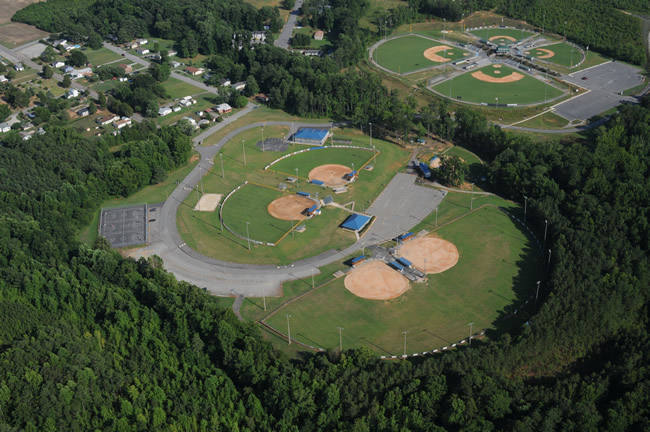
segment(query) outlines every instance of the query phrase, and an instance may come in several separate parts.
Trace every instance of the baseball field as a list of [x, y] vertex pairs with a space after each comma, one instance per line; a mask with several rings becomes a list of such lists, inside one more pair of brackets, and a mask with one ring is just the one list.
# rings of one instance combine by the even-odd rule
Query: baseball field
[[406, 73], [421, 69], [440, 65], [460, 58], [472, 56], [472, 54], [448, 42], [439, 41], [416, 35], [409, 35], [389, 40], [378, 46], [374, 52], [374, 60], [380, 65], [394, 72], [402, 73]]
[[492, 28], [476, 29], [468, 32], [482, 39], [488, 40], [499, 45], [510, 45], [534, 35], [534, 33], [520, 29], [509, 28], [491, 27]]
[[541, 47], [533, 48], [524, 51], [524, 54], [533, 57], [540, 59], [568, 68], [573, 67], [583, 59], [583, 52], [579, 49], [571, 45], [562, 42]]
[[471, 70], [451, 79], [451, 83], [447, 80], [433, 87], [434, 90], [444, 96], [463, 102], [495, 104], [497, 97], [499, 105], [512, 104], [527, 104], [542, 103], [546, 100], [551, 100], [562, 95], [562, 91], [551, 85], [534, 78], [523, 71], [514, 69], [506, 65], [494, 64], [475, 70]]
[[[369, 300], [356, 296], [346, 288], [345, 277], [335, 279], [284, 307], [265, 321], [278, 331], [287, 332], [286, 315], [290, 315], [292, 338], [306, 344], [327, 349], [337, 347], [339, 343], [338, 327], [342, 327], [343, 348], [366, 347], [379, 354], [389, 356], [403, 354], [404, 332], [407, 332], [407, 353], [411, 354], [451, 345], [468, 336], [471, 322], [475, 331], [495, 326], [500, 318], [513, 312], [533, 293], [540, 274], [541, 260], [537, 245], [524, 228], [495, 205], [489, 205], [468, 213], [468, 196], [451, 193], [440, 206], [440, 223], [451, 222], [435, 230], [431, 216], [420, 226], [434, 231], [432, 235], [452, 243], [459, 251], [459, 261], [449, 269], [437, 274], [429, 274], [427, 283], [410, 283], [410, 288], [396, 298], [389, 300]], [[508, 208], [512, 205], [494, 196], [475, 202], [475, 209], [482, 203], [502, 204]]]

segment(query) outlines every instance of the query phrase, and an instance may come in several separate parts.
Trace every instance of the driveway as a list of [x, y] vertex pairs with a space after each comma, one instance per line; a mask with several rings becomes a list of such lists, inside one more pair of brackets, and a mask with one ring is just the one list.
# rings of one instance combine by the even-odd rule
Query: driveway
[[278, 38], [274, 41], [274, 45], [281, 48], [288, 49], [289, 47], [289, 40], [292, 36], [296, 21], [299, 15], [299, 11], [303, 4], [303, 0], [296, 0], [296, 2]]

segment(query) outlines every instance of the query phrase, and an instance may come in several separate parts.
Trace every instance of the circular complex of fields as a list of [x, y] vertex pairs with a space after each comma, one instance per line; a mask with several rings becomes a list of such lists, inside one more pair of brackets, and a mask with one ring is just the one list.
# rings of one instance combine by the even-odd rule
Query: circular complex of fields
[[308, 177], [311, 180], [318, 180], [324, 182], [326, 186], [334, 187], [343, 185], [348, 182], [343, 178], [345, 174], [349, 173], [353, 170], [345, 165], [331, 164], [326, 164], [314, 168], [309, 172]]
[[386, 300], [393, 299], [400, 296], [409, 289], [409, 282], [404, 276], [381, 261], [371, 261], [351, 271], [346, 277], [344, 281], [345, 288], [355, 295], [362, 298], [372, 300]]
[[297, 195], [291, 195], [278, 198], [272, 201], [267, 208], [269, 214], [277, 219], [294, 221], [302, 219], [304, 217], [302, 213], [307, 209], [314, 205], [314, 201], [305, 197]]
[[459, 253], [457, 247], [449, 241], [434, 237], [421, 237], [406, 243], [399, 250], [400, 254], [405, 258], [412, 262], [417, 268], [422, 269], [425, 273], [430, 274], [441, 273], [449, 269], [457, 264], [459, 257]]

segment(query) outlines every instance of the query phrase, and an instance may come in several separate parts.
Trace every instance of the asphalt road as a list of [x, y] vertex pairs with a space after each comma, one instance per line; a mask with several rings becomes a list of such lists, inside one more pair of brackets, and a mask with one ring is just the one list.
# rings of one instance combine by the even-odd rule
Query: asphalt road
[[302, 6], [304, 0], [296, 0], [296, 2], [278, 38], [274, 41], [274, 45], [281, 48], [288, 49], [289, 47], [289, 40], [293, 33], [297, 18], [299, 15], [299, 10]]

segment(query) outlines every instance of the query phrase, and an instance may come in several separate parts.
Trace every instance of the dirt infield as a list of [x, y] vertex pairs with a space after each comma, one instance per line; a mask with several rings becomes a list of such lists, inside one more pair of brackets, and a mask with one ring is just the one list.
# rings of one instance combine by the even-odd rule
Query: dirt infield
[[409, 282], [405, 277], [381, 261], [371, 261], [351, 271], [346, 277], [344, 281], [344, 285], [350, 292], [359, 297], [371, 300], [386, 300], [393, 299], [400, 296], [409, 289]]
[[[448, 50], [452, 50], [453, 48], [445, 45], [441, 45], [429, 48], [423, 52], [424, 57], [431, 61], [441, 63], [450, 61], [450, 59], [444, 57], [436, 54], [443, 51]], [[452, 54], [451, 52], [447, 54]]]
[[499, 70], [492, 72], [496, 74], [501, 74], [501, 71], [497, 71]]
[[516, 72], [512, 72], [512, 73], [506, 76], [498, 78], [488, 75], [481, 71], [478, 71], [471, 74], [471, 76], [478, 80], [490, 83], [509, 83], [518, 81], [524, 78], [524, 75]]
[[404, 257], [410, 261], [418, 268], [429, 274], [440, 273], [454, 266], [458, 262], [459, 256], [458, 250], [454, 244], [446, 240], [434, 237], [422, 237], [414, 240], [403, 245], [399, 250], [400, 255]]
[[499, 64], [495, 64], [494, 63], [493, 68], [497, 69], [502, 67], [503, 66]]
[[517, 38], [516, 40], [514, 37], [509, 36], [497, 35], [498, 36], [493, 36], [488, 39], [491, 41], [498, 39], [504, 39], [516, 42]]
[[311, 180], [316, 180], [323, 181], [328, 186], [340, 186], [345, 184], [348, 182], [343, 177], [345, 174], [350, 173], [352, 169], [343, 165], [331, 164], [317, 166], [309, 172], [308, 177]]
[[216, 209], [223, 196], [222, 194], [204, 194], [200, 199], [196, 206], [194, 208], [195, 211], [214, 212]]
[[[550, 50], [541, 48], [537, 48], [537, 53], [539, 59], [546, 59], [555, 56], [555, 52], [554, 52]], [[543, 55], [540, 55], [544, 53], [547, 53]]]
[[299, 195], [290, 195], [282, 197], [276, 199], [269, 204], [267, 209], [270, 215], [278, 219], [285, 220], [301, 220], [305, 216], [301, 213], [315, 204], [313, 200]]

